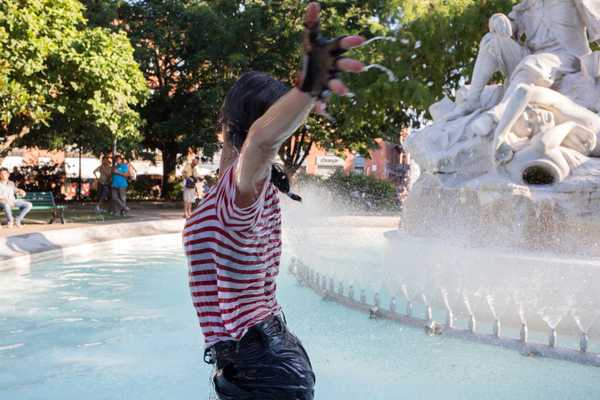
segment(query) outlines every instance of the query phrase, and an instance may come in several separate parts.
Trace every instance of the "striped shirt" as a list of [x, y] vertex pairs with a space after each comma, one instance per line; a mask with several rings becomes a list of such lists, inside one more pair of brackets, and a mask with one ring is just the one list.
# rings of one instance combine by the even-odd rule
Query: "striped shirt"
[[251, 326], [281, 311], [275, 297], [276, 284], [274, 279], [278, 276], [282, 243], [281, 238], [281, 215], [277, 190], [269, 179], [265, 184], [257, 200], [250, 207], [242, 208], [235, 205], [234, 200], [236, 188], [234, 181], [235, 163], [225, 173], [204, 199], [198, 208], [186, 222], [183, 234], [184, 246], [188, 262], [190, 291], [207, 347], [224, 340], [239, 340]]

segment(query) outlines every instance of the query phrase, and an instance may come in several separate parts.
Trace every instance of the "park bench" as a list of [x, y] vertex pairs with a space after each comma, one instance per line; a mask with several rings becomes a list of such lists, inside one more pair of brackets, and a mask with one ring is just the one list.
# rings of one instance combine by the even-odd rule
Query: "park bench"
[[[65, 206], [60, 205], [56, 205], [53, 194], [52, 192], [27, 192], [25, 197], [23, 199], [33, 204], [30, 212], [49, 211], [52, 213], [51, 218], [48, 223], [51, 224], [56, 220], [59, 219], [62, 224], [65, 224], [64, 213]], [[17, 208], [13, 208], [13, 213], [19, 212]]]

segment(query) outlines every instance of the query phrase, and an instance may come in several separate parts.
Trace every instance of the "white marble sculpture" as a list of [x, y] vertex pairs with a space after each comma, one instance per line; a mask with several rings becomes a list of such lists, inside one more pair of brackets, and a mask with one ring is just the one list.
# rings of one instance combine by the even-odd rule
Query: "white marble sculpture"
[[[490, 31], [482, 40], [470, 85], [458, 91], [455, 103], [446, 98], [429, 108], [435, 123], [409, 136], [407, 146], [415, 160], [425, 172], [446, 177], [453, 185], [485, 176], [518, 184], [559, 184], [574, 175], [600, 175], [600, 135], [600, 53], [591, 52], [590, 42], [600, 42], [600, 0], [525, 0], [516, 5], [509, 15], [496, 14], [491, 17], [489, 25]], [[505, 76], [505, 85], [487, 85], [497, 71]]]

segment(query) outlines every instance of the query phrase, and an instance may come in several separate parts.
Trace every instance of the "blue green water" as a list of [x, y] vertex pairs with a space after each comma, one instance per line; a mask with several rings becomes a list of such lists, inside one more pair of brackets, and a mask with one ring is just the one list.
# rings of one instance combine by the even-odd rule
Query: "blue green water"
[[[202, 362], [202, 340], [187, 289], [187, 273], [179, 236], [152, 237], [84, 248], [80, 252], [37, 263], [28, 269], [0, 274], [0, 400], [138, 399], [208, 399], [210, 367]], [[441, 337], [427, 337], [420, 330], [368, 319], [363, 315], [324, 301], [307, 289], [298, 286], [288, 273], [285, 259], [279, 284], [279, 297], [291, 328], [303, 341], [312, 359], [317, 376], [317, 399], [487, 399], [600, 399], [600, 369], [556, 361], [524, 357], [514, 352]]]

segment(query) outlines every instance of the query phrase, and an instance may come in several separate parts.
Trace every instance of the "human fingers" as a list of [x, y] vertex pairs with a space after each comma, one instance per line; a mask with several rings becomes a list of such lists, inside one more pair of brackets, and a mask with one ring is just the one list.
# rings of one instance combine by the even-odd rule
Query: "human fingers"
[[312, 2], [307, 5], [304, 22], [306, 27], [309, 29], [313, 29], [317, 27], [319, 23], [320, 6], [318, 2]]
[[337, 79], [333, 79], [328, 82], [328, 86], [331, 91], [336, 94], [340, 96], [344, 96], [348, 94], [349, 90], [347, 87], [341, 80]]
[[336, 63], [337, 68], [341, 71], [345, 72], [358, 73], [364, 71], [364, 64], [357, 60], [349, 58], [340, 58]]
[[314, 112], [318, 113], [316, 114], [321, 114], [325, 112], [326, 112], [326, 108], [327, 106], [326, 102], [322, 101], [317, 101], [314, 107]]
[[339, 43], [340, 47], [344, 49], [352, 49], [358, 47], [364, 43], [365, 42], [365, 38], [355, 35], [351, 35], [353, 36], [347, 36], [341, 39]]

